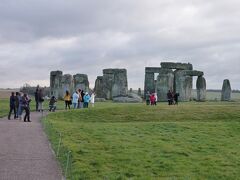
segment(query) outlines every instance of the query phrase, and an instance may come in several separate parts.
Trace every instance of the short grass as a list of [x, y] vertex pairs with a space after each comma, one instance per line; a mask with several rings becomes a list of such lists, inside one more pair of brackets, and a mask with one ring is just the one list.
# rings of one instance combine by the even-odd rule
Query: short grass
[[[72, 179], [163, 179], [161, 178], [174, 179], [236, 179], [240, 177], [240, 145], [239, 141], [240, 137], [240, 102], [213, 102], [199, 103], [192, 102], [188, 103], [182, 103], [178, 106], [169, 106], [164, 103], [159, 103], [156, 107], [146, 106], [143, 104], [126, 104], [104, 103], [97, 103], [95, 108], [65, 111], [49, 114], [45, 122], [51, 122], [54, 130], [62, 132], [63, 136], [63, 145], [68, 148], [73, 152], [72, 174]], [[53, 144], [57, 144], [57, 138], [55, 133], [52, 133], [50, 139], [54, 139]]]

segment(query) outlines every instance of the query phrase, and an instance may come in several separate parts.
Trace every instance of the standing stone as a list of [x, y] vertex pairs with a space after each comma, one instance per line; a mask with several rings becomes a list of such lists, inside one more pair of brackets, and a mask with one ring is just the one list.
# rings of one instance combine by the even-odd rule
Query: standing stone
[[197, 92], [197, 101], [205, 101], [206, 99], [206, 81], [204, 77], [202, 76], [198, 76], [196, 84]]
[[173, 91], [174, 79], [174, 74], [172, 70], [168, 69], [162, 69], [159, 73], [158, 77], [157, 78], [156, 89], [158, 97], [158, 101], [167, 101], [167, 94], [169, 90]]
[[141, 97], [142, 97], [141, 88], [138, 88], [138, 96]]
[[189, 101], [191, 98], [192, 87], [192, 83], [193, 79], [192, 76], [186, 75], [184, 71], [180, 70], [177, 70], [174, 72], [175, 76], [175, 83], [174, 85], [176, 94], [177, 93], [179, 93], [179, 101]]
[[96, 98], [104, 98], [105, 96], [104, 97], [103, 82], [103, 76], [97, 76], [97, 78], [95, 82], [95, 86], [94, 90], [96, 95]]
[[128, 94], [128, 86], [127, 77], [127, 73], [126, 69], [115, 69], [114, 72], [114, 81], [112, 89], [112, 95], [113, 99], [115, 97], [126, 97]]
[[144, 92], [144, 97], [145, 95], [149, 90], [150, 93], [155, 92], [155, 88], [154, 77], [154, 73], [152, 72], [146, 72], [145, 75], [145, 81], [144, 85], [145, 83]]
[[62, 98], [61, 93], [60, 94], [62, 87], [62, 73], [63, 75], [62, 71], [51, 71], [50, 74], [50, 86], [51, 96], [55, 96], [57, 98]]
[[67, 90], [68, 91], [70, 92], [68, 93], [72, 93], [73, 89], [73, 79], [72, 75], [68, 74], [66, 74], [62, 76], [62, 82], [61, 80], [62, 85], [62, 89], [60, 93], [61, 93], [61, 97], [65, 97], [64, 96]]
[[231, 88], [230, 81], [227, 79], [226, 78], [223, 82], [222, 90], [221, 99], [223, 101], [230, 101], [231, 99], [231, 91], [232, 93]]
[[88, 92], [89, 90], [89, 85], [88, 76], [85, 74], [77, 74], [73, 76], [73, 80], [74, 84], [73, 82], [74, 86], [74, 90], [80, 89], [84, 91], [84, 92]]
[[128, 90], [127, 73], [126, 69], [104, 69], [103, 72], [103, 89], [105, 96], [106, 99], [112, 99], [115, 97], [122, 97], [127, 96]]
[[129, 91], [131, 94], [133, 91], [133, 89], [131, 87]]

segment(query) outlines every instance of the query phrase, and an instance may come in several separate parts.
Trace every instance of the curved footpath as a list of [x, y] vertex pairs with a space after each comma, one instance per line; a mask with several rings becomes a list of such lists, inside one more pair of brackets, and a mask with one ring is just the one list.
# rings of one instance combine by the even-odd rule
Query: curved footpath
[[42, 125], [40, 121], [41, 117], [41, 113], [35, 112], [31, 112], [31, 122], [25, 122], [17, 120], [7, 120], [7, 118], [1, 118], [0, 121], [0, 180], [59, 180], [63, 179], [59, 165], [49, 145], [47, 137], [43, 131]]

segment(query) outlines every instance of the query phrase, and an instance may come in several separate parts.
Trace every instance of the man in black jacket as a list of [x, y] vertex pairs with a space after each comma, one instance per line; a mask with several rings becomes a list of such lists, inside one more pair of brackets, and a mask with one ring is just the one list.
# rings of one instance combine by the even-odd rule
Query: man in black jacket
[[35, 96], [36, 107], [36, 111], [38, 111], [39, 101], [39, 87], [38, 85], [34, 94]]
[[12, 92], [10, 98], [10, 109], [8, 117], [8, 120], [10, 120], [12, 112], [13, 110], [14, 112], [14, 119], [16, 119], [16, 110], [15, 105], [16, 99], [14, 93], [15, 92]]

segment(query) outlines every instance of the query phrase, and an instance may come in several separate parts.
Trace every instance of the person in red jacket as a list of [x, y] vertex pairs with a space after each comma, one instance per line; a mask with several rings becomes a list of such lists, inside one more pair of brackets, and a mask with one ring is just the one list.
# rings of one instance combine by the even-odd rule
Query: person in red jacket
[[151, 105], [155, 105], [155, 103], [156, 99], [154, 94], [153, 92], [150, 96], [150, 101]]

